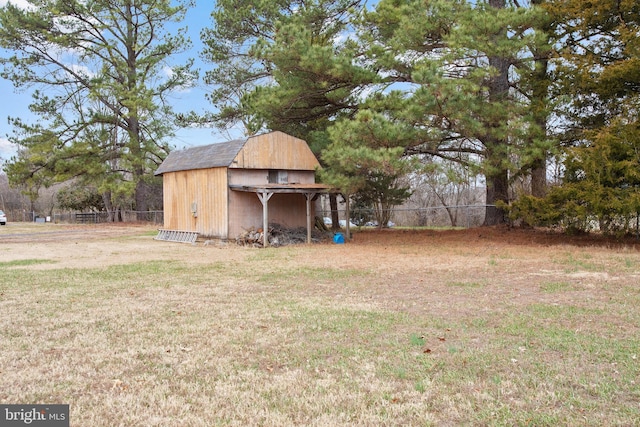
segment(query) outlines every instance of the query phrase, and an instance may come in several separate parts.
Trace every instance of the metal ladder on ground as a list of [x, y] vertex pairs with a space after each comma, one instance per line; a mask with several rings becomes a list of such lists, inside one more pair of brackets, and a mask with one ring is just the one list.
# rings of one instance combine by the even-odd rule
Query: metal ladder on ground
[[171, 230], [166, 230], [160, 229], [158, 234], [155, 238], [155, 240], [183, 243], [189, 243], [193, 244], [197, 241], [198, 233], [196, 232], [185, 231]]

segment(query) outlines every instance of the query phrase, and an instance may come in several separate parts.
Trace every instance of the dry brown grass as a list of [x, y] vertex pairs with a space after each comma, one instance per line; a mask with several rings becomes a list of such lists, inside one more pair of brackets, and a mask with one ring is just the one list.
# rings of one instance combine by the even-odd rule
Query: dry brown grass
[[435, 232], [361, 232], [347, 245], [320, 244], [264, 249], [177, 244], [153, 241], [153, 229], [143, 226], [43, 226], [11, 224], [0, 229], [2, 256], [0, 267], [0, 400], [4, 403], [69, 403], [73, 426], [367, 425], [633, 425], [640, 417], [640, 253], [633, 242], [609, 242], [588, 238], [569, 241], [555, 235], [500, 229]]

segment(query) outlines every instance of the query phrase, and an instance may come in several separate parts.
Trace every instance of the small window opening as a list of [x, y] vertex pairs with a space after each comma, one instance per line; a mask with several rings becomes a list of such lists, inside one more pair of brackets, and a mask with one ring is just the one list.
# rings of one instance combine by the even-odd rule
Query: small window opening
[[288, 173], [287, 171], [279, 170], [269, 170], [268, 177], [268, 183], [279, 184], [287, 184], [288, 182]]

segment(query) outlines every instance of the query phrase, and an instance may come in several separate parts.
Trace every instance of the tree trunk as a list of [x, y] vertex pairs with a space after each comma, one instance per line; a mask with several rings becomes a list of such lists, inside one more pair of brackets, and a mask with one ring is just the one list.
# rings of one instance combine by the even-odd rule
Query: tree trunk
[[507, 203], [508, 201], [508, 174], [506, 170], [503, 170], [496, 174], [486, 177], [487, 182], [486, 193], [486, 209], [484, 226], [489, 226], [501, 224], [505, 222], [505, 214], [504, 210], [494, 206], [497, 202], [501, 201]]
[[140, 221], [145, 221], [146, 219], [148, 208], [148, 189], [146, 183], [141, 179], [139, 179], [135, 191], [135, 200], [137, 215], [137, 219]]
[[545, 196], [547, 188], [546, 173], [546, 159], [537, 159], [534, 163], [531, 170], [531, 194], [532, 196], [541, 198]]
[[[535, 53], [541, 58], [536, 60], [533, 78], [534, 79], [531, 103], [535, 127], [532, 132], [533, 139], [537, 136], [542, 139], [546, 139], [547, 134], [549, 95], [549, 83], [548, 67], [549, 61], [544, 53]], [[547, 189], [546, 171], [547, 161], [547, 149], [537, 150], [534, 148], [534, 152], [539, 153], [539, 156], [533, 160], [531, 171], [531, 194], [535, 197], [545, 197]], [[543, 27], [543, 31], [547, 32], [551, 31], [548, 25]], [[535, 139], [529, 143], [535, 146]]]
[[136, 113], [132, 111], [128, 123], [129, 129], [130, 149], [135, 161], [140, 164], [133, 167], [133, 175], [132, 179], [136, 182], [134, 198], [137, 220], [142, 221], [146, 220], [146, 213], [148, 210], [148, 187], [144, 179], [145, 170], [143, 164], [144, 155], [140, 139], [140, 128]]
[[333, 193], [330, 193], [329, 195], [331, 215], [332, 225], [331, 229], [333, 230], [337, 230], [340, 228], [339, 223], [339, 216], [338, 209], [337, 194]]
[[109, 192], [104, 192], [102, 195], [104, 205], [107, 212], [107, 221], [110, 222], [115, 222], [115, 216], [113, 211], [113, 207], [111, 201], [111, 192], [107, 191]]
[[457, 209], [456, 207], [456, 212], [454, 215], [453, 208], [449, 206], [446, 206], [445, 209], [449, 217], [450, 221], [452, 227], [457, 227]]
[[[501, 224], [505, 221], [504, 210], [490, 205], [494, 205], [498, 202], [508, 203], [509, 199], [508, 194], [508, 173], [504, 157], [508, 155], [509, 138], [500, 131], [506, 124], [507, 117], [498, 116], [492, 118], [493, 123], [487, 123], [487, 134], [484, 139], [486, 154], [486, 201], [487, 205], [484, 224], [486, 226]], [[511, 64], [508, 57], [489, 55], [488, 59], [490, 68], [496, 70], [496, 74], [491, 77], [488, 84], [488, 98], [489, 104], [503, 104], [508, 101], [509, 93], [509, 68]], [[505, 8], [507, 0], [489, 0], [489, 6], [499, 9]], [[506, 38], [506, 27], [501, 34], [496, 37], [502, 39]]]

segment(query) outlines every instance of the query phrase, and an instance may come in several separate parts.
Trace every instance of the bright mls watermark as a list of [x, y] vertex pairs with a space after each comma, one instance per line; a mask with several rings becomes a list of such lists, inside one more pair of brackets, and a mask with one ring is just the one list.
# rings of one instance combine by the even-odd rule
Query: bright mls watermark
[[54, 404], [50, 405], [42, 404], [31, 405], [27, 404], [0, 404], [0, 427], [32, 426], [37, 427], [69, 427], [69, 404]]

